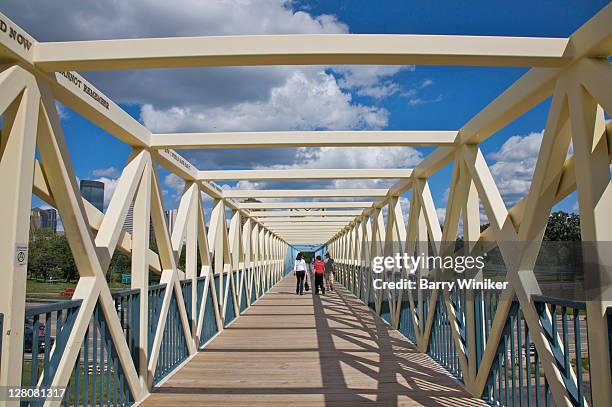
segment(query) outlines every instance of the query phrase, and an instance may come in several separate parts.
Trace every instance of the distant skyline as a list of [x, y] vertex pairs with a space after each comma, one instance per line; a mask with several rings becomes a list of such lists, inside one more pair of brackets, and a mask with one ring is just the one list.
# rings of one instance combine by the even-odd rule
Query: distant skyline
[[[179, 69], [83, 73], [87, 78], [149, 129], [159, 132], [194, 131], [399, 129], [414, 130], [457, 130], [524, 73], [526, 68], [405, 66], [282, 66]], [[511, 2], [471, 1], [412, 2], [398, 1], [300, 1], [267, 0], [232, 2], [212, 2], [174, 1], [170, 10], [166, 3], [141, 0], [108, 3], [102, 8], [99, 4], [72, 0], [63, 2], [62, 7], [40, 0], [24, 2], [0, 2], [0, 10], [40, 41], [177, 36], [295, 33], [397, 33], [567, 37], [603, 7], [608, 1], [519, 1]], [[258, 168], [296, 168], [415, 167], [433, 148], [394, 147], [390, 148], [319, 148], [235, 150], [222, 149], [181, 151], [199, 169]], [[512, 205], [527, 193], [549, 107], [547, 100], [480, 145], [507, 205]], [[107, 206], [131, 149], [64, 106], [58, 104], [69, 149], [78, 178], [101, 181], [106, 186], [103, 207]], [[222, 184], [224, 188], [385, 187], [390, 183], [376, 180], [360, 182], [339, 180], [332, 182], [235, 182]], [[445, 211], [451, 170], [449, 166], [429, 178], [432, 192], [441, 220]], [[179, 178], [162, 169], [160, 173], [167, 209], [176, 209], [183, 185]], [[576, 199], [573, 193], [554, 208], [571, 212], [576, 210]], [[205, 209], [210, 211], [210, 200], [206, 200]], [[408, 209], [408, 195], [402, 199]]]
[[30, 215], [30, 225], [31, 229], [48, 229], [55, 233], [62, 229], [58, 229], [58, 219], [57, 210], [53, 208], [44, 208], [36, 207], [32, 209]]
[[105, 185], [103, 182], [94, 180], [81, 179], [79, 183], [80, 187], [80, 191], [83, 198], [89, 201], [96, 208], [101, 211], [105, 211], [105, 204], [104, 206], [105, 198]]

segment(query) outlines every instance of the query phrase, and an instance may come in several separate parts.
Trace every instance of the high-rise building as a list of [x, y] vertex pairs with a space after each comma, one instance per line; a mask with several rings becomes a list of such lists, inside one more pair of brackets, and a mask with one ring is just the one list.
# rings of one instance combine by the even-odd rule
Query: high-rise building
[[178, 211], [177, 209], [172, 209], [174, 210], [165, 210], [164, 213], [165, 218], [169, 233], [171, 234], [175, 224]]
[[80, 190], [82, 197], [86, 199], [98, 209], [103, 213], [104, 207], [104, 183], [99, 181], [91, 180], [80, 180]]
[[57, 212], [54, 208], [46, 209], [42, 209], [37, 207], [37, 208], [32, 209], [31, 213], [30, 222], [32, 229], [50, 229], [53, 233], [57, 233]]
[[134, 204], [132, 203], [129, 208], [128, 212], [124, 221], [123, 228], [127, 233], [132, 234], [133, 230], [133, 212]]
[[[133, 232], [134, 210], [134, 203], [131, 203], [125, 218], [123, 226], [123, 230], [131, 235]], [[150, 220], [150, 226], [149, 239], [152, 240], [155, 238], [152, 220]]]

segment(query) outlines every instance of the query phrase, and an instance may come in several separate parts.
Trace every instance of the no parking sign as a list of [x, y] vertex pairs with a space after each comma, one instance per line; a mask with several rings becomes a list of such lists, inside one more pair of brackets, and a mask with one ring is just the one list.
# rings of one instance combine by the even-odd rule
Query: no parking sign
[[24, 244], [17, 244], [15, 247], [15, 265], [18, 267], [25, 266], [27, 263], [28, 246]]

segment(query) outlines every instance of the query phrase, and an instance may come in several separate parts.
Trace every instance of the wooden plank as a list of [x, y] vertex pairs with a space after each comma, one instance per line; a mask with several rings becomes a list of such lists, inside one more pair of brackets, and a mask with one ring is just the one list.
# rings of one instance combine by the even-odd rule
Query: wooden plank
[[470, 406], [485, 405], [482, 401], [472, 398], [462, 389], [461, 385], [426, 355], [420, 353], [403, 337], [342, 288], [322, 296], [313, 295], [295, 296], [294, 276], [289, 276], [282, 280], [182, 368], [144, 401], [143, 406], [205, 405], [228, 406], [244, 405], [253, 406], [317, 406], [330, 405], [349, 406], [368, 405], [429, 406], [447, 403]]

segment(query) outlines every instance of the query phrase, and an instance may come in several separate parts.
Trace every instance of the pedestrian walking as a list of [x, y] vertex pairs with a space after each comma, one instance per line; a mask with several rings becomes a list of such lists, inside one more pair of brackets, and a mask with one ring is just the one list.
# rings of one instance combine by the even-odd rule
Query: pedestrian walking
[[300, 252], [297, 256], [294, 265], [294, 270], [293, 270], [297, 280], [296, 291], [296, 295], [303, 295], [304, 287], [304, 283], [306, 278], [307, 270], [307, 264], [303, 258], [303, 254]]
[[324, 276], [325, 265], [321, 258], [321, 256], [317, 256], [313, 266], [315, 279], [315, 294], [319, 294], [319, 288], [323, 294], [325, 294], [325, 289], [323, 280]]
[[326, 252], [325, 259], [325, 269], [324, 274], [326, 286], [327, 286], [328, 290], [333, 291], [333, 283], [335, 271], [335, 263], [333, 259], [328, 252], [327, 254]]

